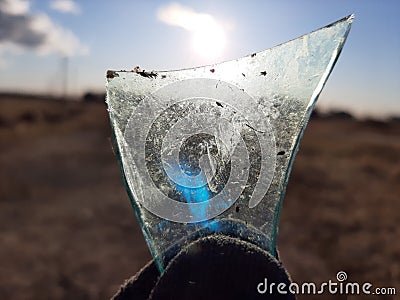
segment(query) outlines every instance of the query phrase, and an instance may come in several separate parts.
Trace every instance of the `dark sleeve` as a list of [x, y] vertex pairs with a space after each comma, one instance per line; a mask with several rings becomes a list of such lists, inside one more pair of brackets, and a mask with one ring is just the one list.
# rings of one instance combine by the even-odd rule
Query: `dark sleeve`
[[[276, 285], [283, 282], [287, 287], [290, 283], [289, 276], [279, 261], [267, 252], [256, 246], [238, 239], [219, 235], [214, 235], [194, 241], [185, 247], [170, 261], [162, 275], [160, 276], [154, 261], [152, 261], [137, 274], [123, 285], [113, 299], [120, 300], [134, 299], [138, 300], [147, 299], [172, 299], [176, 300], [185, 299], [253, 299], [296, 299], [292, 294], [282, 294], [277, 292]], [[264, 293], [259, 293], [258, 286], [263, 291], [266, 284], [274, 286], [272, 295], [268, 290]]]

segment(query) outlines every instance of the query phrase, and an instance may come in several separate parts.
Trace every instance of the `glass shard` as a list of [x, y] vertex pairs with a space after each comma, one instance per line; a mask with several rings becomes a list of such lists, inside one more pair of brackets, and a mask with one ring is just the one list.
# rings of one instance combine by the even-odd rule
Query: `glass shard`
[[281, 205], [292, 164], [303, 132], [315, 103], [339, 55], [351, 26], [352, 15], [323, 28], [281, 45], [233, 61], [178, 71], [148, 72], [136, 68], [131, 71], [107, 71], [107, 101], [115, 142], [126, 187], [150, 249], [162, 272], [170, 258], [182, 247], [195, 238], [213, 233], [219, 233], [243, 239], [255, 244], [275, 255], [275, 242]]

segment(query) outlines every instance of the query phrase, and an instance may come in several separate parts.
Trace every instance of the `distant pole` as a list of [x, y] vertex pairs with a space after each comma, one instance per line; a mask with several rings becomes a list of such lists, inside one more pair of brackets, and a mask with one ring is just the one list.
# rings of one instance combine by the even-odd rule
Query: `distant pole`
[[68, 93], [68, 67], [69, 61], [68, 56], [64, 56], [62, 59], [63, 78], [62, 87], [62, 95], [63, 99], [67, 99]]

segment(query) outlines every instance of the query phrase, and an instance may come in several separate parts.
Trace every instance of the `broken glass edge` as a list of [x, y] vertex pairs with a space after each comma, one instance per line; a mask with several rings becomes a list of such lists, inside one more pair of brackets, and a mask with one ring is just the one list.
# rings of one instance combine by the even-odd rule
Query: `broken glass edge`
[[[315, 106], [320, 95], [329, 77], [332, 72], [335, 65], [340, 56], [342, 50], [346, 41], [352, 25], [355, 15], [351, 14], [335, 22], [322, 28], [330, 27], [342, 22], [348, 22], [348, 26], [341, 42], [337, 47], [335, 51], [332, 55], [331, 60], [320, 80], [320, 81], [310, 99], [309, 104], [303, 119], [299, 124], [303, 124], [301, 128], [291, 155], [285, 176], [283, 184], [283, 188], [275, 212], [275, 216], [274, 220], [275, 224], [273, 226], [275, 230], [272, 236], [273, 244], [276, 245], [276, 240], [278, 233], [279, 227], [280, 213], [282, 208], [282, 204], [286, 193], [286, 190], [294, 163], [295, 158], [300, 148], [301, 140], [303, 136]], [[273, 253], [274, 257], [277, 253]], [[312, 32], [318, 31], [318, 29]], [[276, 248], [274, 251], [276, 252]]]
[[[136, 202], [132, 192], [128, 184], [128, 183], [121, 156], [120, 149], [118, 146], [118, 142], [116, 136], [116, 131], [115, 126], [110, 117], [111, 135], [112, 145], [116, 158], [117, 156], [118, 165], [122, 178], [122, 182], [124, 187], [126, 191], [133, 210], [145, 239], [148, 246], [150, 252], [153, 258], [157, 257], [158, 254], [155, 251], [155, 247], [150, 233], [145, 225], [145, 223], [142, 217], [142, 211]], [[156, 263], [161, 274], [163, 270], [159, 262]]]

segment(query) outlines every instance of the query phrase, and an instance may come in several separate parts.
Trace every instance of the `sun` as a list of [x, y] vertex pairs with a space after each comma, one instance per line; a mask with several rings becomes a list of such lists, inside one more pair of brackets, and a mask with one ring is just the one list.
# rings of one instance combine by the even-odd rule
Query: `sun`
[[226, 35], [224, 30], [222, 26], [217, 23], [213, 18], [208, 18], [206, 17], [200, 22], [193, 22], [192, 39], [192, 45], [195, 52], [200, 56], [207, 59], [212, 59], [221, 56], [223, 52], [226, 45]]
[[162, 7], [158, 10], [157, 17], [163, 22], [169, 25], [182, 27], [183, 28], [191, 33], [192, 41], [192, 47], [195, 53], [208, 60], [220, 57], [224, 50], [227, 40], [225, 30], [228, 24], [207, 13], [200, 13], [195, 11], [191, 8], [176, 3], [172, 3]]

